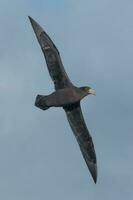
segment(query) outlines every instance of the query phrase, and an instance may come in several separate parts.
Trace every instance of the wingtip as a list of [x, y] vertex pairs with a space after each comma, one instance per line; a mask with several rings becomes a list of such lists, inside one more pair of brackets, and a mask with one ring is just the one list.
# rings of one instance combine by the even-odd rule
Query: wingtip
[[33, 21], [32, 17], [28, 16], [28, 17], [31, 23], [32, 20]]
[[95, 184], [97, 183], [97, 167], [96, 163], [89, 163], [89, 167], [88, 165], [89, 169], [89, 170], [91, 174]]
[[34, 29], [36, 23], [34, 19], [32, 17], [28, 16], [28, 17], [33, 28]]
[[38, 40], [40, 39], [40, 34], [45, 31], [43, 29], [32, 17], [28, 16], [29, 19], [31, 23], [33, 29], [36, 35]]
[[97, 167], [95, 163], [94, 166], [92, 170], [90, 170], [91, 172], [91, 174], [95, 184], [97, 183]]
[[30, 16], [28, 16], [29, 19], [32, 25], [38, 23]]
[[92, 176], [95, 184], [97, 183], [97, 176]]

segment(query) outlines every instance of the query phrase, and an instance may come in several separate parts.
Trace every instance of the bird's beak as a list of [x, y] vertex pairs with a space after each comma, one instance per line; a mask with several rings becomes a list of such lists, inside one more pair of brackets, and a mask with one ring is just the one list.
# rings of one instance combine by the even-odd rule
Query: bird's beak
[[96, 96], [96, 91], [93, 89], [89, 89], [88, 94], [90, 94]]

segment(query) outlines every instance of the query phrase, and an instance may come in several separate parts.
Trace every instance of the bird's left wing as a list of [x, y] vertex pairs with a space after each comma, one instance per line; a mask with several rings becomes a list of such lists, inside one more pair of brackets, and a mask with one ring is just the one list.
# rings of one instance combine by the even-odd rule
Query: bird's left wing
[[31, 23], [34, 31], [35, 33], [42, 50], [45, 57], [49, 73], [54, 83], [55, 87], [56, 90], [65, 88], [71, 86], [73, 85], [68, 77], [67, 73], [66, 73], [62, 63], [60, 55], [58, 50], [50, 38], [47, 34], [37, 22], [30, 17], [29, 18]]
[[88, 167], [95, 183], [96, 183], [97, 177], [97, 169], [96, 156], [92, 139], [85, 123], [81, 109], [80, 104], [81, 103], [75, 103], [77, 104], [72, 104], [74, 105], [64, 107], [65, 113], [66, 111], [67, 118], [72, 129], [79, 145], [80, 147], [80, 149]]

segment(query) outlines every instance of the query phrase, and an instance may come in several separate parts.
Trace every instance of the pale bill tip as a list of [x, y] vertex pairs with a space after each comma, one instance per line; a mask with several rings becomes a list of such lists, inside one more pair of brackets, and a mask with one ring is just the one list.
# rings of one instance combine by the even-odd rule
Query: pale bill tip
[[96, 91], [93, 89], [89, 89], [89, 94], [91, 94], [95, 96], [96, 96]]

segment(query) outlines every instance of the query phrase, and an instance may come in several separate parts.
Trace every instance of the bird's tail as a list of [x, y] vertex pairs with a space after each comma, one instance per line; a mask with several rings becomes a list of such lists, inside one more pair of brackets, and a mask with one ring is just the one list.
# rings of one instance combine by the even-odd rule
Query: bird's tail
[[43, 110], [47, 110], [49, 107], [47, 104], [47, 100], [46, 102], [47, 96], [39, 95], [37, 95], [35, 102], [35, 106]]

